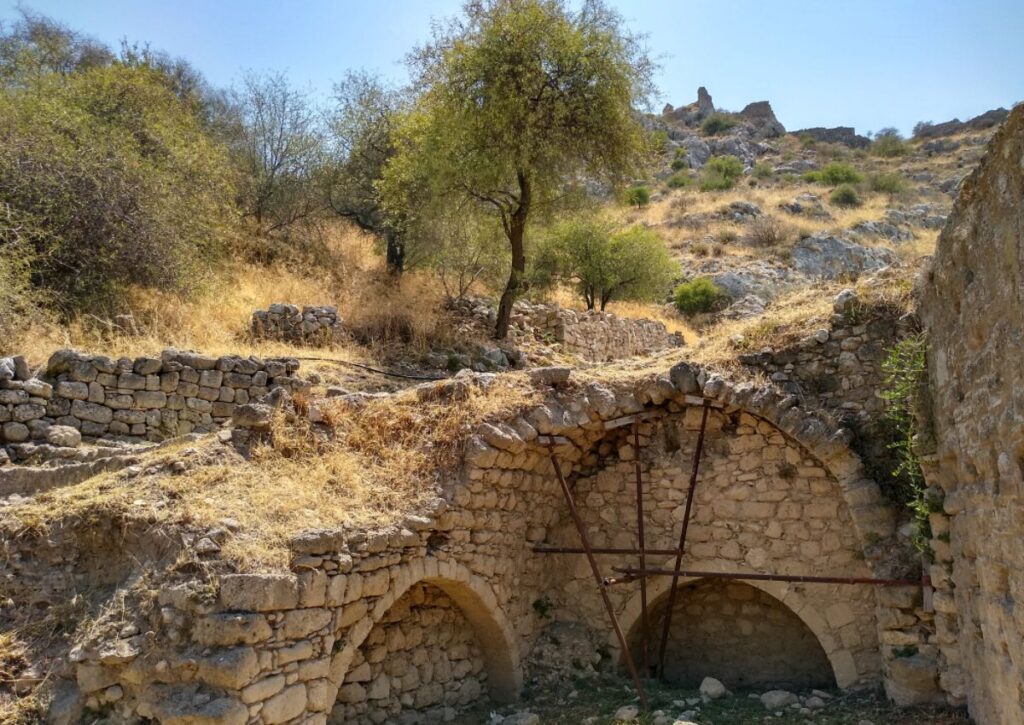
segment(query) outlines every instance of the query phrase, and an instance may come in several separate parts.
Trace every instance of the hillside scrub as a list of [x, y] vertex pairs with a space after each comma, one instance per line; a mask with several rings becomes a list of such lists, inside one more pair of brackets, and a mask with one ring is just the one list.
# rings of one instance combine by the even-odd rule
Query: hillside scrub
[[32, 285], [45, 291], [64, 314], [80, 309], [118, 309], [119, 295], [130, 283], [186, 293], [201, 284], [205, 268], [220, 255], [229, 228], [233, 177], [226, 153], [206, 135], [193, 111], [169, 89], [163, 76], [154, 70], [115, 64], [66, 75], [48, 74], [29, 84], [4, 89], [0, 96], [0, 194], [4, 212], [0, 220], [0, 246], [27, 268]]
[[829, 186], [837, 186], [841, 184], [856, 184], [863, 181], [863, 175], [847, 163], [833, 162], [823, 166], [820, 170], [808, 172], [803, 176], [806, 181], [823, 184]]
[[741, 160], [734, 156], [713, 156], [707, 163], [702, 171], [699, 187], [701, 191], [724, 190], [732, 188], [743, 173], [743, 165]]
[[674, 292], [674, 303], [679, 312], [685, 315], [692, 315], [714, 311], [726, 298], [726, 293], [708, 277], [698, 277], [692, 280], [679, 285]]
[[556, 276], [573, 283], [589, 310], [598, 308], [603, 311], [611, 300], [652, 301], [666, 295], [679, 270], [678, 264], [672, 260], [662, 239], [652, 230], [637, 226], [617, 231], [610, 222], [594, 217], [566, 220], [556, 226], [544, 241], [537, 255], [541, 260], [550, 259], [547, 265]]

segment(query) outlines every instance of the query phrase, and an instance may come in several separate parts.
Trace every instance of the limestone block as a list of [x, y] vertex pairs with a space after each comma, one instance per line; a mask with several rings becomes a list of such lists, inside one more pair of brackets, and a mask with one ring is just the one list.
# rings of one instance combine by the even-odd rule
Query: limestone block
[[261, 719], [267, 725], [277, 725], [288, 721], [305, 711], [307, 703], [306, 688], [305, 684], [299, 683], [289, 687], [271, 698], [265, 702], [260, 712]]
[[264, 615], [252, 613], [220, 613], [206, 615], [198, 619], [193, 630], [193, 639], [199, 644], [210, 646], [227, 646], [239, 644], [254, 644], [271, 638], [272, 630]]
[[259, 672], [258, 659], [255, 650], [251, 647], [237, 647], [231, 649], [216, 651], [211, 655], [198, 660], [197, 678], [213, 686], [234, 689], [239, 689], [249, 683]]
[[230, 574], [222, 577], [220, 581], [220, 604], [223, 609], [264, 611], [288, 609], [297, 607], [299, 594], [297, 578], [289, 574]]

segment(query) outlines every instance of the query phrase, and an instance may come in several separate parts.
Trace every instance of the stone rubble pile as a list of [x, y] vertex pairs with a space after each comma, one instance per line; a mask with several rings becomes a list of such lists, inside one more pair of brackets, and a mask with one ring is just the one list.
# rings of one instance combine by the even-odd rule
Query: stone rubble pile
[[275, 340], [306, 345], [326, 345], [339, 340], [343, 334], [343, 325], [335, 306], [299, 306], [283, 303], [270, 304], [268, 310], [255, 310], [252, 315], [251, 330], [254, 338]]
[[294, 375], [300, 365], [296, 359], [264, 359], [228, 355], [219, 357], [167, 349], [159, 357], [113, 358], [64, 350], [53, 353], [42, 375], [34, 378], [22, 358], [0, 358], [0, 442], [46, 441], [53, 446], [75, 446], [82, 440], [117, 439], [129, 442], [154, 441], [189, 433], [211, 431], [231, 418], [237, 407], [262, 398], [280, 387], [292, 393], [309, 385]]

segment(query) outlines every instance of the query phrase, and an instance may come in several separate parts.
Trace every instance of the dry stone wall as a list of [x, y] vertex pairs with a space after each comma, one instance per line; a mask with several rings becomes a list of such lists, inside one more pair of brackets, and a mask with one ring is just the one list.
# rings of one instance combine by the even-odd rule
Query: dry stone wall
[[475, 633], [459, 607], [441, 590], [427, 584], [416, 584], [396, 603], [370, 633], [354, 658], [330, 719], [334, 722], [361, 725], [377, 725], [386, 722], [408, 725], [443, 722], [453, 719], [458, 710], [477, 703], [486, 693], [485, 662]]
[[919, 441], [934, 509], [931, 519], [937, 636], [944, 663], [943, 684], [954, 699], [966, 698], [972, 715], [981, 725], [1024, 723], [1024, 413], [1024, 176], [1024, 107], [1017, 107], [992, 141], [985, 159], [964, 184], [948, 223], [940, 235], [933, 262], [921, 280], [922, 316], [929, 340], [928, 381], [934, 408], [924, 420]]
[[[540, 343], [560, 346], [563, 351], [577, 355], [585, 360], [599, 362], [646, 354], [680, 346], [684, 343], [681, 335], [669, 332], [663, 323], [647, 319], [624, 318], [608, 312], [596, 311], [578, 311], [554, 305], [520, 300], [514, 304], [510, 325], [510, 338], [515, 342]], [[489, 326], [493, 325], [496, 312], [486, 299], [466, 299], [453, 303], [456, 309], [474, 317]]]
[[[704, 677], [713, 676], [729, 688], [794, 688], [804, 690], [835, 687], [830, 664], [820, 643], [798, 616], [765, 592], [743, 583], [704, 580], [680, 591], [673, 614], [666, 652], [666, 679], [687, 688], [698, 689]], [[659, 635], [664, 625], [665, 600], [651, 610], [650, 629]], [[632, 644], [638, 661], [642, 661], [635, 631]]]
[[[563, 436], [554, 452], [577, 492], [590, 529], [604, 542], [633, 545], [629, 524], [614, 513], [632, 486], [632, 461], [627, 445], [604, 424], [625, 415], [647, 412], [641, 433], [641, 457], [651, 494], [652, 544], [677, 531], [684, 465], [696, 439], [694, 421], [706, 399], [715, 411], [706, 458], [708, 499], [700, 499], [694, 546], [694, 565], [806, 572], [808, 566], [834, 565], [847, 574], [899, 575], [886, 554], [900, 545], [893, 512], [846, 445], [848, 435], [798, 407], [793, 397], [749, 385], [733, 385], [698, 368], [680, 364], [670, 374], [610, 388], [596, 383], [565, 386], [565, 375], [546, 376], [561, 386], [551, 390], [545, 403], [506, 423], [484, 425], [468, 444], [465, 468], [429, 507], [385, 531], [311, 531], [294, 537], [291, 573], [222, 575], [213, 587], [197, 580], [164, 587], [146, 631], [155, 633], [147, 641], [127, 630], [121, 640], [91, 642], [73, 654], [78, 684], [91, 708], [111, 707], [125, 717], [144, 716], [161, 722], [290, 723], [341, 722], [352, 716], [374, 722], [448, 715], [478, 690], [497, 700], [514, 697], [522, 680], [522, 662], [553, 617], [595, 630], [598, 640], [613, 642], [593, 581], [586, 577], [583, 557], [534, 553], [537, 544], [571, 544], [565, 506], [542, 435]], [[875, 642], [919, 637], [920, 621], [870, 589], [806, 586], [763, 582], [757, 587], [798, 617], [820, 643], [840, 687], [870, 686], [900, 674], [885, 663], [893, 654]], [[453, 678], [448, 683], [396, 663], [421, 659], [420, 647], [442, 646], [427, 634], [415, 645], [419, 591], [423, 591], [425, 617], [442, 617]], [[637, 583], [614, 588], [614, 605], [625, 627], [634, 631], [639, 612]], [[433, 395], [453, 394], [465, 380], [436, 384]], [[665, 595], [663, 577], [651, 586], [652, 602]], [[435, 588], [459, 609], [443, 607]], [[911, 610], [916, 587], [907, 587]]]
[[335, 306], [298, 306], [285, 303], [270, 304], [269, 309], [254, 311], [252, 315], [251, 330], [253, 337], [260, 339], [268, 339], [307, 345], [327, 345], [340, 340], [343, 334], [343, 327]]
[[8, 379], [0, 379], [0, 443], [20, 443], [32, 440], [47, 440], [56, 445], [63, 445], [53, 434], [71, 429], [87, 439], [118, 439], [128, 441], [159, 440], [189, 433], [210, 431], [231, 418], [237, 407], [263, 398], [279, 387], [291, 392], [308, 386], [295, 375], [300, 363], [293, 359], [262, 359], [251, 357], [227, 356], [218, 357], [167, 349], [159, 357], [113, 358], [67, 350], [58, 351], [50, 359], [42, 376], [32, 377], [26, 366]]

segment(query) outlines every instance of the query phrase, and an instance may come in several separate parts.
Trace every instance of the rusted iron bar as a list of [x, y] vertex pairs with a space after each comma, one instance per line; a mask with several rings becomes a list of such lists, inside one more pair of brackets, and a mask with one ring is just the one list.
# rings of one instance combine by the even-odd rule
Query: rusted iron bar
[[651, 576], [678, 576], [698, 578], [765, 581], [804, 583], [848, 584], [852, 585], [856, 584], [886, 586], [930, 586], [930, 579], [926, 574], [918, 579], [894, 579], [859, 577], [841, 577], [798, 575], [766, 574], [749, 572], [717, 572], [652, 568], [644, 570], [628, 567], [612, 567], [614, 571], [624, 574], [623, 580], [609, 578], [605, 580], [607, 584], [627, 583], [638, 578], [642, 579]]
[[[637, 524], [640, 570], [647, 570], [646, 564], [643, 499], [642, 472], [640, 458], [639, 427], [639, 420], [633, 419], [634, 460], [635, 466], [636, 501]], [[641, 605], [641, 659], [645, 675], [650, 676], [650, 667], [648, 659], [648, 608], [646, 579], [641, 579], [640, 583]]]
[[[553, 547], [538, 545], [531, 550], [535, 553], [548, 554], [584, 554], [586, 551], [578, 547]], [[638, 555], [640, 550], [631, 548], [613, 548], [591, 547], [591, 553], [599, 554]], [[653, 549], [647, 548], [644, 552], [649, 555], [660, 556], [671, 556], [677, 553], [675, 549]]]
[[709, 409], [709, 401], [703, 400], [701, 424], [695, 449], [680, 536], [675, 557], [674, 572], [669, 592], [665, 617], [659, 649], [658, 670], [659, 675], [664, 677], [664, 662], [673, 611], [681, 568], [692, 505], [699, 469]]
[[549, 443], [548, 448], [551, 461], [570, 513], [576, 527], [586, 554], [595, 580], [597, 584], [614, 631], [618, 641], [642, 706], [645, 711], [649, 709], [648, 699], [639, 676], [631, 653], [617, 618], [604, 581], [597, 562], [592, 553], [590, 544], [583, 521], [578, 512], [573, 495], [562, 473], [555, 454], [553, 445]]

